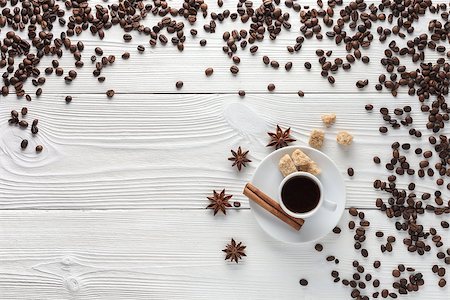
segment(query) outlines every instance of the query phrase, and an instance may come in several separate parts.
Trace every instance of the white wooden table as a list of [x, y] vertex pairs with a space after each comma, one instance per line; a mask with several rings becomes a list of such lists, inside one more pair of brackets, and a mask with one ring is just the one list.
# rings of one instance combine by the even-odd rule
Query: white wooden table
[[[148, 48], [148, 38], [134, 33], [132, 43], [122, 43], [122, 30], [115, 27], [107, 32], [103, 42], [85, 32], [80, 36], [87, 48], [83, 53], [85, 65], [74, 82], [67, 85], [61, 77], [49, 76], [42, 96], [29, 103], [9, 96], [0, 100], [0, 299], [295, 299], [348, 299], [351, 289], [332, 283], [331, 270], [339, 270], [342, 278], [352, 276], [351, 262], [356, 258], [385, 286], [391, 289], [393, 268], [399, 263], [415, 267], [426, 276], [426, 284], [419, 294], [411, 294], [405, 299], [443, 299], [448, 296], [449, 288], [441, 289], [437, 286], [438, 277], [431, 272], [431, 266], [437, 263], [435, 253], [422, 257], [408, 253], [402, 244], [403, 234], [396, 231], [393, 223], [374, 207], [375, 199], [381, 195], [372, 188], [373, 179], [386, 177], [385, 167], [372, 164], [372, 156], [388, 157], [391, 143], [407, 133], [406, 129], [391, 130], [388, 136], [381, 136], [377, 128], [384, 123], [377, 111], [382, 105], [391, 109], [406, 104], [413, 106], [414, 125], [424, 133], [422, 139], [412, 139], [413, 146], [427, 144], [426, 116], [420, 112], [417, 98], [406, 95], [404, 89], [395, 100], [387, 91], [378, 92], [372, 87], [383, 70], [379, 62], [386, 46], [375, 40], [371, 48], [362, 53], [371, 57], [370, 64], [354, 63], [350, 71], [339, 71], [333, 88], [321, 75], [315, 49], [333, 50], [333, 57], [346, 55], [345, 49], [328, 40], [306, 40], [300, 53], [289, 54], [286, 45], [293, 45], [298, 34], [298, 15], [289, 9], [293, 30], [281, 32], [276, 41], [264, 40], [254, 56], [247, 50], [238, 53], [241, 59], [239, 75], [234, 76], [228, 71], [233, 62], [222, 52], [222, 31], [249, 27], [229, 20], [219, 24], [216, 34], [204, 33], [202, 18], [194, 27], [200, 31], [197, 37], [188, 36], [184, 53], [170, 45]], [[258, 226], [241, 191], [261, 160], [273, 150], [265, 147], [268, 141], [267, 131], [273, 131], [276, 125], [290, 126], [297, 145], [306, 145], [310, 130], [324, 127], [319, 117], [326, 112], [336, 112], [338, 122], [326, 131], [324, 152], [335, 160], [345, 177], [347, 188], [347, 207], [353, 206], [363, 210], [371, 223], [366, 244], [370, 254], [365, 260], [353, 248], [353, 235], [346, 226], [350, 216], [345, 212], [340, 224], [343, 232], [339, 235], [331, 233], [321, 242], [325, 248], [321, 254], [314, 251], [314, 245], [294, 246], [273, 241]], [[229, 209], [227, 216], [216, 215], [206, 208], [211, 191], [224, 188], [243, 204], [239, 209]], [[36, 138], [7, 124], [9, 111], [26, 105], [29, 110], [28, 119], [39, 118], [40, 131]], [[93, 66], [88, 59], [96, 46], [102, 46], [105, 55], [116, 54], [116, 63], [103, 70], [106, 81], [100, 84], [92, 75]], [[238, 265], [224, 261], [223, 248], [232, 237], [247, 244], [247, 256]], [[239, 174], [227, 159], [238, 146], [249, 149], [252, 163]], [[397, 237], [393, 253], [382, 254], [373, 232], [380, 229]], [[347, 130], [354, 135], [354, 144], [347, 148], [339, 147], [334, 139], [338, 130]], [[264, 66], [262, 55], [278, 60], [282, 66], [288, 61], [294, 62], [291, 72]], [[425, 227], [438, 226], [441, 219], [427, 214], [421, 218]], [[73, 67], [74, 59], [66, 54], [60, 62], [66, 71]], [[31, 146], [25, 153], [19, 149], [20, 139], [28, 136]], [[356, 80], [368, 78], [371, 84], [360, 91], [355, 86]], [[340, 259], [339, 266], [326, 262], [324, 258], [331, 253]], [[32, 149], [37, 141], [45, 146], [44, 152], [37, 156]], [[429, 191], [428, 181], [418, 180], [418, 192]], [[382, 260], [382, 268], [373, 271], [371, 264], [376, 259]], [[366, 113], [363, 106], [369, 102], [375, 106], [374, 113]], [[104, 92], [112, 88], [116, 90], [114, 98], [108, 100]], [[224, 7], [234, 11], [236, 1], [226, 1]], [[422, 19], [415, 27], [426, 31], [427, 21]], [[349, 166], [355, 168], [355, 176], [350, 178], [345, 174]], [[426, 55], [430, 61], [441, 56], [429, 50]], [[214, 76], [205, 77], [204, 69], [214, 67]], [[138, 44], [146, 44], [146, 51], [140, 55], [136, 49]], [[132, 53], [129, 61], [119, 58], [124, 51]], [[300, 287], [299, 278], [308, 278], [309, 286]], [[302, 66], [308, 60], [314, 65], [309, 72]], [[179, 80], [184, 81], [184, 88], [177, 90], [174, 83]], [[267, 93], [268, 83], [276, 84], [275, 92]], [[73, 101], [68, 105], [64, 102], [65, 95], [73, 95]], [[210, 0], [209, 11], [215, 11], [218, 4]], [[236, 94], [241, 89], [248, 93], [243, 99]], [[200, 47], [199, 40], [207, 38], [207, 47]], [[303, 99], [297, 95], [298, 89], [306, 92]], [[153, 24], [157, 18], [149, 16], [146, 22]], [[441, 235], [448, 240], [450, 234], [441, 230]], [[40, 65], [45, 66], [51, 60], [47, 57]], [[315, 4], [310, 0], [300, 4]]]

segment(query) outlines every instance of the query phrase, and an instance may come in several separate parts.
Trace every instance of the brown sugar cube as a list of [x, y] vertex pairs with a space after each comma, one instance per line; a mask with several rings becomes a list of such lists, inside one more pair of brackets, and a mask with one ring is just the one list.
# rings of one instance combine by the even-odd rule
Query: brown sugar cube
[[279, 169], [283, 176], [285, 177], [292, 173], [296, 172], [297, 170], [295, 165], [291, 157], [287, 154], [280, 159], [279, 164]]
[[317, 166], [316, 162], [312, 161], [309, 165], [307, 170], [306, 171], [311, 174], [314, 175], [319, 175], [321, 173], [321, 169]]
[[315, 130], [312, 130], [309, 141], [309, 145], [314, 148], [318, 148], [317, 149], [322, 147], [324, 142], [324, 132], [321, 130], [313, 129]]
[[306, 154], [299, 149], [296, 149], [292, 154], [291, 156], [294, 163], [296, 167], [299, 171], [307, 171], [307, 170], [309, 166], [312, 161]]
[[330, 127], [331, 126], [335, 123], [336, 119], [336, 114], [334, 113], [330, 113], [332, 114], [325, 114], [321, 116], [321, 118], [323, 122], [326, 126], [326, 127]]
[[353, 136], [347, 132], [345, 131], [339, 131], [336, 138], [338, 144], [343, 145], [349, 145], [351, 144], [353, 140]]

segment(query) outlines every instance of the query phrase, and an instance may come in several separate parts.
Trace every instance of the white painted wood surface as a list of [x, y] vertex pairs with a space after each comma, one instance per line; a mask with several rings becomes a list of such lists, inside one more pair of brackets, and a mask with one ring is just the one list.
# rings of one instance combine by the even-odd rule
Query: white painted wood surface
[[[311, 245], [297, 246], [281, 244], [272, 240], [259, 229], [241, 192], [260, 161], [272, 150], [265, 147], [268, 140], [266, 132], [274, 129], [275, 125], [290, 126], [299, 146], [306, 144], [309, 132], [316, 127], [326, 130], [325, 153], [334, 159], [344, 174], [349, 166], [355, 168], [355, 177], [346, 179], [349, 206], [362, 207], [372, 224], [367, 243], [371, 260], [379, 258], [385, 262], [380, 270], [370, 272], [385, 285], [390, 285], [392, 269], [399, 263], [414, 266], [426, 275], [426, 285], [420, 293], [421, 299], [443, 299], [449, 290], [437, 288], [437, 276], [431, 273], [431, 265], [437, 263], [434, 253], [423, 257], [407, 253], [400, 241], [404, 238], [380, 212], [372, 210], [378, 194], [372, 189], [372, 181], [384, 174], [383, 166], [374, 166], [371, 161], [373, 154], [386, 158], [391, 143], [408, 132], [404, 129], [391, 131], [388, 136], [380, 136], [377, 128], [384, 123], [377, 111], [382, 105], [391, 108], [408, 104], [413, 106], [414, 126], [424, 132], [422, 139], [411, 138], [412, 145], [426, 145], [425, 116], [419, 112], [418, 100], [400, 93], [396, 99], [385, 92], [376, 92], [372, 85], [383, 70], [379, 64], [384, 46], [375, 41], [370, 50], [362, 52], [372, 58], [368, 66], [357, 61], [348, 72], [340, 70], [333, 88], [321, 77], [315, 51], [318, 47], [333, 51], [333, 57], [345, 55], [345, 50], [329, 41], [306, 40], [300, 53], [288, 54], [285, 46], [294, 44], [297, 30], [283, 31], [275, 42], [264, 40], [256, 56], [240, 50], [240, 73], [235, 77], [228, 71], [231, 62], [222, 50], [222, 31], [249, 27], [238, 22], [226, 21], [218, 25], [217, 34], [206, 34], [198, 21], [199, 36], [188, 39], [183, 54], [170, 45], [147, 49], [144, 54], [137, 54], [137, 44], [149, 45], [147, 38], [134, 34], [132, 43], [123, 44], [121, 29], [113, 28], [101, 42], [86, 32], [80, 38], [85, 44], [85, 67], [78, 71], [77, 80], [67, 86], [61, 77], [49, 76], [42, 96], [29, 103], [11, 96], [0, 98], [0, 299], [293, 299], [347, 299], [351, 290], [333, 283], [329, 274], [335, 268], [345, 277], [350, 277], [352, 259], [359, 257], [353, 249], [352, 236], [346, 226], [349, 217], [346, 213], [341, 221], [342, 233], [339, 237], [332, 233], [323, 240], [325, 251], [318, 255]], [[216, 216], [203, 208], [209, 203], [206, 198], [213, 190], [225, 188], [243, 205], [240, 209], [231, 209], [226, 217]], [[7, 125], [10, 109], [19, 109], [25, 105], [30, 109], [27, 119], [39, 118], [40, 133], [33, 139], [28, 132]], [[116, 63], [103, 71], [108, 80], [100, 84], [92, 76], [89, 58], [96, 46], [101, 46], [106, 54], [117, 55]], [[248, 256], [238, 265], [224, 262], [221, 250], [232, 236], [248, 245]], [[252, 163], [240, 173], [230, 167], [229, 150], [239, 146], [249, 150]], [[382, 255], [374, 231], [378, 227], [398, 237], [394, 253]], [[347, 130], [355, 136], [354, 144], [347, 148], [339, 147], [334, 140], [338, 130]], [[319, 115], [335, 111], [338, 120], [334, 127], [324, 129]], [[279, 61], [282, 66], [277, 71], [262, 64], [263, 54]], [[64, 55], [60, 65], [67, 71], [73, 66], [73, 58]], [[358, 90], [354, 82], [367, 77], [371, 83], [366, 89]], [[438, 227], [441, 218], [426, 216], [424, 225]], [[338, 266], [325, 262], [327, 254], [334, 254], [341, 260]], [[430, 181], [416, 180], [418, 192], [426, 192]], [[30, 148], [24, 152], [19, 149], [20, 139], [30, 138]], [[32, 151], [36, 143], [42, 143], [46, 149], [39, 156]], [[117, 93], [113, 99], [107, 99], [104, 92], [113, 87]], [[214, 67], [214, 75], [208, 79], [203, 72], [206, 67]], [[298, 283], [299, 278], [308, 278], [310, 285], [303, 289]], [[126, 50], [132, 54], [129, 60], [123, 62], [119, 55]], [[373, 113], [364, 112], [367, 102], [376, 105]], [[174, 83], [179, 80], [184, 80], [184, 89], [176, 90]], [[268, 94], [266, 87], [272, 81], [277, 91]], [[283, 67], [288, 60], [295, 65], [289, 73]], [[314, 68], [307, 72], [302, 65], [310, 60]], [[224, 8], [233, 9], [236, 1], [226, 1]], [[63, 98], [73, 94], [73, 103], [66, 105]], [[415, 27], [426, 29], [427, 20], [421, 20]], [[200, 38], [208, 38], [206, 48], [198, 45]], [[243, 99], [236, 94], [239, 88], [248, 92]], [[435, 59], [441, 55], [427, 51], [427, 57]], [[297, 24], [299, 18], [291, 12], [292, 24]], [[304, 99], [297, 96], [298, 89], [306, 92]], [[406, 175], [399, 183], [408, 185], [409, 179]], [[440, 232], [448, 241], [449, 230]], [[216, 9], [216, 3], [208, 3], [212, 12]], [[148, 25], [158, 19], [149, 15]], [[302, 5], [315, 3], [307, 0]]]

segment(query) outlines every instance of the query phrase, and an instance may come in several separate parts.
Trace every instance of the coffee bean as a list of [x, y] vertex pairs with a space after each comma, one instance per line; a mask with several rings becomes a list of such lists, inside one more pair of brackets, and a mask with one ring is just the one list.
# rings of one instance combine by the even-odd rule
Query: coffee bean
[[287, 62], [285, 65], [285, 69], [286, 71], [290, 71], [291, 70], [293, 65], [292, 62]]
[[443, 279], [440, 279], [438, 283], [439, 287], [443, 288], [443, 286], [444, 288], [446, 284], [446, 280], [442, 278]]
[[268, 91], [272, 92], [273, 91], [275, 90], [275, 85], [272, 83], [270, 83], [267, 87]]
[[335, 78], [332, 76], [328, 76], [328, 78], [327, 78], [329, 83], [332, 84], [336, 83], [335, 82]]
[[337, 226], [333, 228], [333, 232], [336, 234], [340, 234], [341, 233], [341, 229]]
[[238, 92], [239, 96], [244, 97], [246, 93], [245, 92], [244, 90], [239, 90]]
[[304, 95], [305, 95], [303, 91], [299, 90], [297, 94], [298, 94], [299, 97], [304, 97]]
[[65, 100], [66, 103], [70, 103], [72, 100], [72, 96], [67, 96], [66, 95]]
[[310, 70], [312, 66], [310, 62], [305, 62], [304, 65], [305, 68], [309, 70]]
[[176, 87], [177, 89], [181, 89], [182, 88], [184, 84], [183, 81], [177, 81], [176, 83]]
[[26, 139], [24, 139], [21, 141], [21, 145], [20, 145], [22, 149], [26, 149], [28, 145], [28, 140]]
[[353, 230], [355, 227], [355, 222], [353, 221], [349, 221], [348, 225], [349, 229]]
[[321, 252], [323, 249], [323, 245], [321, 244], [316, 244], [315, 246], [315, 250], [319, 252]]
[[300, 281], [299, 282], [301, 286], [307, 286], [308, 285], [308, 281], [305, 279], [300, 279]]
[[376, 261], [375, 260], [373, 264], [374, 268], [378, 269], [376, 268], [379, 268], [381, 266], [381, 262], [377, 260]]
[[43, 151], [43, 146], [41, 145], [37, 145], [35, 149], [36, 152], [39, 153]]
[[349, 210], [349, 214], [353, 216], [357, 216], [358, 214], [358, 210], [356, 208], [352, 207], [350, 207]]
[[362, 249], [361, 252], [362, 256], [364, 257], [368, 257], [368, 250], [366, 249]]
[[347, 172], [350, 177], [354, 176], [354, 172], [353, 168], [349, 168], [348, 167]]
[[123, 58], [121, 59], [125, 59], [125, 60], [130, 58], [130, 53], [128, 52], [124, 52], [121, 57]]
[[379, 127], [379, 132], [382, 133], [387, 133], [388, 131], [387, 127], [383, 126]]
[[27, 128], [28, 126], [28, 122], [24, 121], [26, 120], [22, 120], [18, 123], [21, 128]]
[[141, 53], [145, 51], [145, 47], [142, 45], [138, 45], [137, 48], [137, 50]]
[[106, 94], [108, 98], [112, 98], [115, 94], [115, 91], [111, 89], [112, 90], [108, 90], [106, 93]]
[[237, 201], [234, 201], [233, 204], [234, 207], [237, 208], [241, 207], [241, 203]]
[[230, 72], [233, 74], [237, 74], [239, 72], [239, 68], [236, 66], [234, 65], [230, 67]]
[[210, 76], [212, 75], [214, 71], [213, 68], [207, 68], [205, 71], [205, 75], [209, 77]]
[[[28, 112], [28, 111], [27, 107], [23, 107], [21, 110], [21, 114], [22, 116], [26, 116]], [[16, 117], [18, 117], [17, 115]]]

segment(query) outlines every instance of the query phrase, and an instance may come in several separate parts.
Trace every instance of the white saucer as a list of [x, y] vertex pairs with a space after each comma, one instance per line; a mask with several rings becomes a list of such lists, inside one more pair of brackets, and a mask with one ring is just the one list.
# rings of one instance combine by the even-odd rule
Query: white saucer
[[257, 221], [264, 231], [274, 238], [281, 241], [289, 243], [303, 243], [315, 241], [324, 237], [337, 225], [345, 208], [346, 197], [345, 184], [341, 174], [335, 163], [327, 156], [321, 152], [312, 148], [299, 146], [290, 146], [276, 150], [263, 159], [254, 174], [251, 182], [259, 189], [274, 199], [279, 202], [278, 189], [283, 177], [278, 168], [279, 159], [286, 154], [291, 154], [296, 149], [300, 149], [314, 161], [315, 161], [322, 171], [320, 175], [317, 176], [323, 186], [324, 199], [337, 204], [336, 211], [330, 211], [321, 207], [317, 213], [311, 217], [306, 219], [304, 224], [301, 229], [297, 231], [265, 210], [257, 204], [250, 200], [250, 208]]

